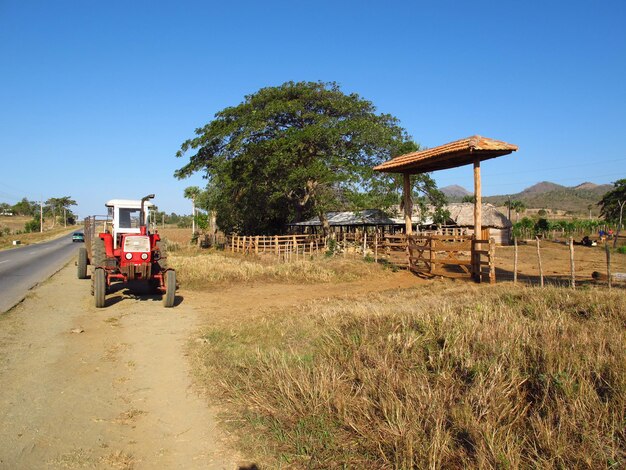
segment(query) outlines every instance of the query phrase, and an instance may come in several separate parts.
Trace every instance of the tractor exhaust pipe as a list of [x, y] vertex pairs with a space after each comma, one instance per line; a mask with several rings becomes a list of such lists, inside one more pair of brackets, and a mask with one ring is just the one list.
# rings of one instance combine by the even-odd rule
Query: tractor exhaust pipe
[[140, 232], [142, 235], [146, 235], [145, 213], [145, 211], [144, 206], [146, 201], [150, 199], [152, 199], [156, 196], [153, 194], [149, 194], [141, 199], [140, 220]]

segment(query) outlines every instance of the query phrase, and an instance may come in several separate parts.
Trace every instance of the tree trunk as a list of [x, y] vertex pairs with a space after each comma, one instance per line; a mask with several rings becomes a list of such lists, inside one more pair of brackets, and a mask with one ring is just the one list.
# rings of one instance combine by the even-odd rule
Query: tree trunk
[[321, 223], [323, 235], [324, 237], [328, 237], [330, 233], [330, 227], [328, 219], [326, 218], [326, 214], [322, 212], [321, 211], [318, 215], [319, 218]]
[[624, 206], [626, 203], [626, 201], [618, 201], [618, 202], [620, 209], [619, 217], [619, 221], [614, 240], [613, 247], [616, 248], [621, 229], [622, 223], [623, 210]]

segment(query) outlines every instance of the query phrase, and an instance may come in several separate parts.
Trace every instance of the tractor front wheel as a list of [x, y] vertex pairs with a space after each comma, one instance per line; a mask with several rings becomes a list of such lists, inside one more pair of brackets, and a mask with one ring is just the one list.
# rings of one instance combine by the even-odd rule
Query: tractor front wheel
[[176, 285], [176, 272], [173, 270], [169, 270], [165, 272], [165, 286], [166, 290], [163, 296], [163, 303], [164, 307], [169, 308], [174, 306], [175, 299]]
[[101, 308], [105, 306], [106, 292], [106, 274], [104, 269], [100, 268], [96, 268], [94, 276], [94, 294], [95, 304], [96, 308]]
[[77, 275], [78, 279], [87, 279], [87, 252], [86, 248], [82, 247], [79, 250], [78, 254], [77, 271]]

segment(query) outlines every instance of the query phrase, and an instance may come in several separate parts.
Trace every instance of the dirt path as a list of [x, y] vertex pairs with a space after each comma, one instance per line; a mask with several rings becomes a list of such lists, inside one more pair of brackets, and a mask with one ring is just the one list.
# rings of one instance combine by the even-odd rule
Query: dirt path
[[253, 284], [201, 292], [179, 291], [183, 301], [173, 309], [164, 309], [158, 297], [133, 297], [121, 292], [115, 294], [106, 309], [96, 309], [92, 304], [89, 281], [76, 280], [75, 266], [71, 263], [33, 291], [23, 302], [0, 319], [0, 468], [15, 469], [51, 468], [98, 468], [145, 469], [170, 468], [235, 469], [243, 460], [224, 443], [228, 437], [216, 429], [215, 411], [193, 391], [185, 352], [187, 341], [200, 326], [251, 317], [268, 308], [296, 305], [315, 298], [357, 296], [365, 292], [412, 286], [422, 281], [407, 273], [345, 284], [299, 285]]
[[214, 417], [204, 401], [191, 390], [184, 350], [189, 335], [198, 325], [199, 316], [185, 300], [176, 309], [164, 309], [157, 298], [145, 300], [127, 298], [104, 309], [94, 309], [89, 291], [89, 281], [76, 280], [74, 267], [70, 264], [47, 282], [35, 289], [25, 301], [0, 319], [0, 468], [22, 469], [45, 468], [212, 468], [235, 468], [237, 457], [223, 448], [216, 433]]

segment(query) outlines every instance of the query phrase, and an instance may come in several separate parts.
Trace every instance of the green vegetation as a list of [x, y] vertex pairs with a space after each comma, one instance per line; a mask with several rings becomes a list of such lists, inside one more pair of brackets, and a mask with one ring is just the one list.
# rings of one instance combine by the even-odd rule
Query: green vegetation
[[536, 220], [527, 217], [523, 217], [520, 221], [513, 224], [513, 235], [519, 238], [533, 238], [536, 236], [545, 236], [552, 231], [560, 231], [566, 236], [589, 234], [597, 233], [599, 227], [603, 226], [605, 222], [598, 220], [581, 220], [577, 219], [571, 220], [549, 220], [544, 218], [540, 218]]
[[55, 228], [56, 223], [74, 225], [76, 220], [76, 216], [70, 209], [70, 207], [76, 205], [76, 201], [69, 196], [63, 197], [54, 197], [47, 200], [42, 209], [37, 201], [30, 201], [26, 198], [13, 205], [5, 203], [0, 203], [0, 214], [7, 216], [11, 214], [14, 216], [26, 216], [33, 217], [33, 222], [29, 222], [25, 229], [27, 232], [34, 231], [35, 223], [36, 218], [37, 230], [39, 225], [40, 211], [43, 211], [43, 216], [51, 222], [51, 228]]
[[[311, 82], [287, 82], [280, 86], [264, 88], [249, 96], [239, 105], [227, 108], [217, 113], [214, 120], [196, 131], [197, 136], [184, 142], [176, 156], [180, 157], [193, 148], [196, 152], [174, 175], [180, 179], [202, 170], [208, 177], [206, 208], [217, 211], [217, 223], [223, 231], [250, 234], [278, 233], [289, 222], [317, 215], [327, 230], [326, 212], [330, 210], [355, 210], [375, 207], [386, 208], [398, 202], [399, 179], [372, 171], [372, 167], [393, 156], [418, 149], [394, 116], [376, 113], [375, 105], [355, 94], [345, 95], [335, 83]], [[414, 189], [440, 208], [444, 199], [429, 175], [416, 175], [412, 179]]]
[[228, 408], [227, 421], [236, 424], [237, 431], [262, 466], [300, 468], [621, 468], [626, 461], [626, 357], [622, 348], [625, 343], [626, 297], [617, 289], [539, 289], [504, 286], [485, 288], [431, 284], [422, 288], [371, 296], [360, 300], [329, 300], [268, 314], [258, 319], [205, 330], [192, 346], [198, 381], [221, 398]]

